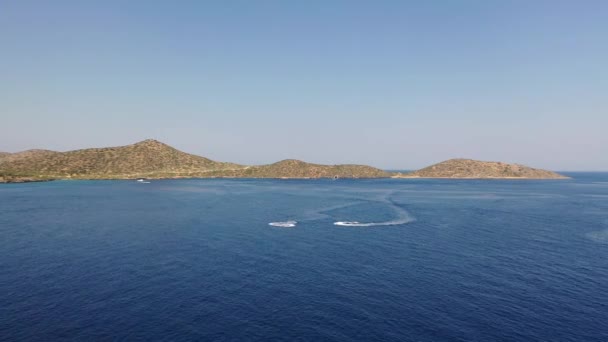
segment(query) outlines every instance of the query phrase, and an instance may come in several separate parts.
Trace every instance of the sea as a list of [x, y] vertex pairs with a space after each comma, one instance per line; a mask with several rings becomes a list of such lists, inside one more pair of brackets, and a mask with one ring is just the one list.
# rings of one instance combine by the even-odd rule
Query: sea
[[321, 180], [197, 179], [134, 181], [65, 181], [0, 185], [0, 341], [570, 341], [608, 341], [608, 173], [569, 173], [570, 180], [431, 180], [427, 179]]

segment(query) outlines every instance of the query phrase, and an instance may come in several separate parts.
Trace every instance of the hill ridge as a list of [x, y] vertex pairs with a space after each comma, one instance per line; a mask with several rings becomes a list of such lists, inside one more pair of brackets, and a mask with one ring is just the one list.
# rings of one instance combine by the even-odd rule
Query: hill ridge
[[0, 159], [0, 175], [45, 178], [92, 179], [169, 178], [219, 177], [252, 178], [331, 178], [337, 177], [362, 178], [390, 177], [387, 172], [366, 165], [328, 165], [314, 164], [294, 159], [287, 159], [268, 165], [248, 166], [216, 161], [200, 156], [180, 151], [171, 146], [154, 139], [146, 139], [135, 143], [122, 146], [80, 149], [63, 152], [40, 150], [45, 152], [27, 153], [8, 160], [12, 155]]
[[315, 164], [296, 159], [284, 159], [271, 164], [248, 166], [216, 161], [200, 156], [184, 152], [155, 139], [147, 139], [128, 145], [111, 147], [89, 148], [60, 152], [40, 149], [36, 149], [15, 153], [0, 153], [0, 183], [4, 179], [20, 179], [36, 180], [53, 178], [70, 179], [121, 179], [144, 178], [214, 178], [218, 177], [235, 178], [389, 178], [484, 178], [557, 179], [569, 178], [554, 172], [532, 168], [524, 165], [459, 158], [450, 159], [407, 174], [391, 173], [370, 166], [353, 164], [329, 165]]
[[508, 163], [491, 161], [482, 161], [464, 158], [453, 158], [421, 169], [404, 175], [396, 176], [400, 178], [476, 178], [480, 179], [485, 178], [498, 178], [509, 179], [513, 178], [530, 179], [566, 179], [567, 177], [551, 171], [529, 167], [521, 164]]

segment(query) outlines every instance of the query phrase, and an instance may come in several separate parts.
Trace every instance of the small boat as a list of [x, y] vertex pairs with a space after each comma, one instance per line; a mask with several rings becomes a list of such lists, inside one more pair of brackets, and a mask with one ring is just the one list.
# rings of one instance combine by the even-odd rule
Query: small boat
[[356, 221], [337, 221], [339, 222], [334, 222], [334, 225], [341, 226], [359, 226], [366, 225]]
[[144, 178], [141, 178], [137, 179], [137, 182], [145, 182], [145, 179]]
[[297, 221], [289, 220], [291, 221], [279, 222], [272, 222], [268, 224], [271, 226], [278, 227], [282, 227], [289, 228], [294, 227], [297, 225]]

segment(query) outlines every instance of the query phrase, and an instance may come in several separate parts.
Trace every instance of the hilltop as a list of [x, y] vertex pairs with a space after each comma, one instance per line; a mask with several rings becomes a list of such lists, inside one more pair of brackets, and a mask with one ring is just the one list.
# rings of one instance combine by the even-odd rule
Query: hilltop
[[562, 179], [569, 178], [554, 172], [533, 168], [518, 164], [511, 164], [499, 162], [494, 162], [480, 161], [468, 159], [452, 159], [436, 164], [430, 166], [408, 174], [395, 176], [398, 178], [511, 178], [534, 179]]
[[207, 158], [183, 152], [156, 140], [149, 139], [131, 145], [114, 147], [84, 149], [65, 152], [42, 150], [33, 150], [0, 156], [0, 177], [7, 179], [125, 179], [140, 178], [193, 178], [197, 177], [274, 178], [363, 178], [390, 177], [388, 173], [372, 167], [359, 165], [326, 165], [312, 164], [295, 160], [285, 160], [274, 164], [257, 166], [247, 166], [231, 163], [213, 161]]
[[194, 176], [204, 172], [240, 168], [244, 167], [236, 164], [217, 162], [206, 158], [182, 152], [172, 147], [158, 141], [150, 139], [130, 145], [115, 147], [83, 149], [65, 152], [59, 152], [43, 150], [31, 150], [10, 155], [0, 159], [0, 174], [57, 178], [74, 178], [91, 179], [147, 177], [155, 178], [170, 177], [183, 177]]
[[247, 167], [239, 170], [234, 170], [224, 176], [232, 177], [253, 178], [349, 178], [385, 178], [390, 177], [390, 174], [382, 170], [373, 167], [362, 165], [324, 165], [308, 163], [298, 160], [288, 159], [273, 164]]

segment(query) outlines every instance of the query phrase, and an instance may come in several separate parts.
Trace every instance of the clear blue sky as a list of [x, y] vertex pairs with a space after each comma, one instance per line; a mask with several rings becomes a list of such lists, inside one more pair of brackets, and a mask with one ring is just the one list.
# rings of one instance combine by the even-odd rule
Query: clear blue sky
[[363, 163], [385, 168], [416, 168], [454, 157], [515, 162], [558, 170], [608, 170], [608, 1], [514, 1], [353, 1], [226, 1], [20, 1], [3, 1], [0, 5], [0, 151], [14, 152], [36, 147], [60, 150], [128, 144], [148, 138], [158, 139], [185, 151], [220, 160], [250, 164], [269, 163], [288, 157], [321, 163]]

